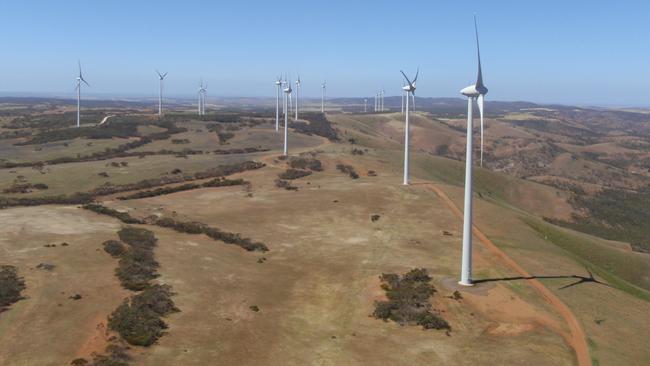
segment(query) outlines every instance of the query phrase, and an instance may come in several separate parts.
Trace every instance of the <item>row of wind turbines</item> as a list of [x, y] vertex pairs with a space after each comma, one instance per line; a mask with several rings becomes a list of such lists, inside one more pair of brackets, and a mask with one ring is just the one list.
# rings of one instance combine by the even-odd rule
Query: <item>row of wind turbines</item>
[[[478, 31], [476, 16], [474, 16], [474, 20], [477, 54], [477, 62], [478, 66], [477, 79], [475, 83], [462, 89], [460, 93], [468, 99], [467, 122], [465, 181], [463, 231], [460, 285], [472, 287], [472, 215], [473, 207], [472, 203], [473, 179], [472, 173], [473, 167], [473, 105], [476, 101], [479, 110], [480, 118], [480, 139], [481, 143], [480, 156], [480, 165], [483, 165], [484, 98], [488, 91], [483, 82]], [[416, 85], [419, 74], [419, 67], [412, 82], [404, 72], [400, 70], [406, 82], [402, 88], [402, 111], [405, 115], [405, 131], [404, 142], [403, 185], [409, 185], [409, 148], [410, 136], [409, 111], [415, 107], [415, 95]], [[280, 107], [280, 90], [283, 89], [284, 136], [283, 155], [288, 156], [288, 118], [292, 102], [292, 94], [291, 81], [277, 77], [275, 83], [277, 87], [276, 104], [276, 131], [279, 131]], [[384, 112], [384, 98], [385, 92], [382, 88], [375, 96], [375, 103], [374, 108], [375, 112]], [[298, 120], [298, 92], [300, 85], [300, 77], [296, 82], [296, 96], [295, 119]], [[326, 85], [323, 81], [322, 88], [321, 112], [324, 112], [324, 103]], [[364, 99], [364, 112], [367, 112], [367, 99]], [[413, 105], [409, 105], [411, 98]]]
[[[466, 156], [465, 179], [463, 232], [461, 270], [460, 285], [472, 286], [472, 194], [473, 178], [472, 174], [473, 160], [473, 103], [477, 104], [480, 116], [480, 167], [483, 163], [484, 123], [483, 119], [484, 109], [484, 98], [488, 91], [487, 87], [483, 83], [477, 22], [475, 15], [474, 20], [478, 67], [477, 79], [475, 84], [466, 87], [459, 92], [468, 99], [467, 111]], [[301, 84], [300, 75], [295, 82], [296, 88], [296, 101], [294, 109], [292, 99], [292, 83], [285, 75], [284, 80], [280, 77], [276, 78], [275, 84], [277, 88], [276, 101], [276, 119], [275, 130], [279, 132], [280, 110], [280, 95], [282, 90], [283, 98], [284, 130], [283, 156], [288, 156], [288, 119], [293, 107], [295, 114], [293, 119], [298, 120], [299, 114], [299, 93]], [[409, 143], [410, 139], [409, 110], [414, 109], [416, 84], [419, 74], [419, 67], [412, 82], [404, 72], [400, 70], [406, 82], [402, 88], [402, 111], [405, 115], [405, 125], [403, 175], [403, 185], [409, 185]], [[77, 103], [77, 127], [80, 127], [80, 105], [82, 84], [90, 86], [83, 76], [80, 61], [79, 64], [79, 73], [76, 79]], [[205, 107], [207, 88], [201, 80], [198, 91], [198, 115], [205, 115]], [[162, 116], [163, 110], [162, 100], [163, 92], [163, 82], [167, 74], [156, 71], [159, 78], [159, 103], [158, 114]], [[384, 98], [385, 92], [382, 88], [375, 96], [375, 102], [374, 111], [379, 112], [384, 112]], [[321, 113], [325, 112], [326, 80], [321, 85], [322, 92], [321, 99]], [[364, 99], [364, 112], [367, 111], [367, 99]], [[414, 106], [410, 106], [409, 96], [412, 100]]]

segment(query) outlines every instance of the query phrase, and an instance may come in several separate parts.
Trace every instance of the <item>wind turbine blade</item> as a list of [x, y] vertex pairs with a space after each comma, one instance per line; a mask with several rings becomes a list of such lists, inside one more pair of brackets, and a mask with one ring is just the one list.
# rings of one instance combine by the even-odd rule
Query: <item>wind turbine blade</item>
[[477, 98], [477, 103], [479, 111], [480, 117], [480, 166], [482, 166], [483, 159], [483, 155], [484, 133], [484, 120], [483, 116], [484, 106], [484, 95], [480, 94]]
[[159, 77], [162, 78], [163, 77], [161, 73], [160, 74], [159, 70], [155, 69], [157, 70], [155, 70]]
[[414, 80], [413, 79], [413, 84], [415, 84], [417, 80], [419, 73], [419, 68], [418, 66], [416, 73]]
[[480, 52], [479, 39], [476, 15], [474, 15], [475, 31], [476, 41], [477, 47], [478, 69], [478, 73], [476, 85], [476, 88], [479, 89], [483, 87], [482, 73], [481, 64]]
[[412, 85], [411, 81], [408, 78], [405, 73], [401, 70], [400, 71], [404, 77], [407, 81], [409, 85]]
[[168, 72], [165, 72], [162, 76], [163, 79], [167, 76]]

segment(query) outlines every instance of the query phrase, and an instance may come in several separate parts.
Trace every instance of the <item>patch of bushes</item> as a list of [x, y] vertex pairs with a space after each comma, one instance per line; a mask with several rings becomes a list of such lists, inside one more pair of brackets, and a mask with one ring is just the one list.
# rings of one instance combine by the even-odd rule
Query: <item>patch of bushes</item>
[[323, 113], [303, 112], [301, 117], [310, 122], [308, 123], [299, 121], [295, 121], [290, 124], [291, 127], [298, 132], [310, 135], [318, 135], [327, 138], [332, 141], [338, 141], [339, 139], [336, 131], [332, 128], [331, 124]]
[[297, 191], [298, 189], [299, 188], [292, 185], [291, 184], [291, 183], [285, 180], [277, 179], [275, 182], [276, 187], [281, 188], [292, 191]]
[[8, 265], [0, 265], [0, 312], [4, 311], [10, 305], [22, 299], [21, 293], [26, 287], [23, 279], [18, 276], [17, 269], [16, 267]]
[[112, 240], [107, 240], [102, 244], [105, 251], [111, 255], [112, 257], [117, 258], [121, 256], [126, 252], [126, 248], [120, 241]]
[[359, 176], [352, 166], [343, 164], [337, 164], [337, 166], [336, 166], [338, 170], [349, 175], [352, 179], [357, 179], [360, 177]]
[[100, 126], [84, 127], [72, 127], [60, 129], [46, 130], [33, 137], [27, 141], [16, 143], [16, 145], [21, 145], [40, 144], [57, 141], [70, 140], [77, 138], [99, 139], [124, 138], [138, 136], [137, 123], [131, 122], [125, 122], [123, 123], [113, 123]]
[[229, 132], [217, 132], [217, 136], [218, 134], [220, 144], [225, 144], [228, 140], [232, 139], [235, 135], [233, 133]]
[[129, 343], [129, 344], [146, 347], [151, 345], [164, 334], [164, 331], [167, 327], [162, 317], [174, 312], [178, 311], [171, 298], [173, 294], [170, 287], [166, 285], [154, 285], [145, 289], [140, 293], [124, 301], [110, 316], [108, 322], [109, 329], [113, 330], [119, 333], [121, 337]]
[[220, 177], [201, 184], [189, 183], [173, 187], [163, 187], [150, 190], [141, 191], [130, 195], [117, 197], [120, 200], [138, 199], [152, 197], [190, 190], [207, 187], [217, 187], [241, 185], [248, 183], [242, 179], [237, 179], [233, 180]]
[[213, 153], [219, 155], [240, 154], [245, 154], [270, 151], [270, 149], [268, 148], [254, 147], [247, 147], [245, 148], [237, 148], [225, 150], [221, 149], [214, 150]]
[[[162, 154], [166, 151], [154, 152], [127, 152], [130, 150], [140, 147], [158, 140], [165, 140], [171, 137], [172, 134], [182, 133], [187, 131], [187, 129], [178, 127], [169, 122], [159, 122], [151, 124], [166, 129], [166, 131], [152, 134], [140, 137], [138, 140], [129, 142], [118, 146], [114, 148], [107, 148], [103, 151], [95, 152], [88, 155], [78, 155], [74, 157], [62, 157], [44, 161], [28, 162], [1, 162], [0, 168], [28, 167], [33, 166], [39, 166], [60, 164], [76, 162], [80, 162], [104, 160], [122, 157], [132, 157], [137, 156], [142, 157], [148, 155]], [[83, 127], [91, 129], [97, 127]], [[78, 130], [76, 127], [71, 130]]]
[[228, 244], [236, 245], [248, 251], [259, 251], [264, 252], [268, 251], [268, 247], [264, 244], [260, 242], [254, 242], [249, 238], [243, 237], [238, 233], [233, 233], [222, 231], [217, 228], [211, 227], [203, 223], [197, 222], [183, 222], [167, 217], [158, 219], [154, 223], [155, 225], [172, 229], [178, 232], [193, 234], [204, 234], [215, 240], [223, 241]]
[[397, 274], [382, 274], [380, 277], [382, 284], [381, 286], [386, 292], [387, 301], [376, 301], [373, 316], [384, 321], [392, 320], [401, 325], [419, 325], [426, 329], [442, 329], [451, 330], [450, 325], [441, 317], [431, 311], [432, 307], [428, 299], [436, 292], [435, 288], [430, 284], [431, 278], [428, 274], [427, 270], [422, 268], [416, 268], [401, 276]]
[[16, 198], [12, 197], [0, 197], [0, 209], [19, 206], [35, 206], [53, 204], [68, 204], [72, 205], [89, 203], [93, 201], [93, 196], [88, 193], [76, 193], [69, 195], [63, 195], [39, 197]]
[[321, 161], [317, 159], [313, 158], [293, 157], [289, 162], [290, 167], [294, 169], [307, 169], [313, 171], [322, 171], [323, 169]]
[[290, 168], [285, 171], [285, 172], [281, 173], [278, 175], [280, 179], [287, 180], [292, 180], [297, 179], [308, 176], [313, 173], [309, 171]]
[[567, 221], [545, 218], [548, 222], [607, 239], [628, 242], [635, 251], [650, 253], [650, 209], [650, 189], [646, 189], [636, 192], [608, 189], [593, 195], [589, 195], [576, 193], [571, 202], [573, 206], [588, 214], [584, 215], [574, 215], [572, 221]]
[[144, 224], [144, 221], [133, 217], [127, 212], [121, 212], [104, 206], [96, 203], [91, 203], [82, 206], [82, 208], [92, 211], [96, 213], [113, 217], [127, 224]]
[[351, 154], [354, 155], [364, 155], [364, 151], [360, 149], [354, 148], [351, 150]]
[[41, 190], [45, 190], [49, 188], [46, 184], [42, 183], [30, 184], [32, 183], [14, 183], [12, 186], [3, 190], [3, 193], [9, 194], [14, 193], [31, 193], [34, 189]]
[[127, 243], [130, 247], [121, 255], [116, 274], [123, 287], [135, 291], [145, 290], [149, 285], [149, 281], [158, 277], [157, 270], [159, 264], [154, 260], [153, 251], [157, 240], [152, 232], [146, 229], [131, 227], [125, 227], [118, 232], [121, 241]]

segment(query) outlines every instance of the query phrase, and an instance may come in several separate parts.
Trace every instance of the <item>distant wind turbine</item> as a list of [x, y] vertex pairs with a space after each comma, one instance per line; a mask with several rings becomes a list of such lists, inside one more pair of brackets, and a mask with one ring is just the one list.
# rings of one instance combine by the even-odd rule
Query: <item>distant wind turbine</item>
[[364, 113], [368, 112], [367, 111], [367, 98], [364, 98]]
[[475, 30], [478, 64], [478, 73], [476, 83], [461, 90], [461, 94], [468, 97], [468, 104], [466, 161], [465, 178], [464, 205], [463, 239], [462, 248], [461, 278], [459, 282], [459, 285], [472, 286], [472, 189], [473, 181], [472, 176], [473, 138], [472, 134], [473, 130], [473, 100], [477, 101], [481, 119], [481, 128], [483, 117], [483, 100], [488, 91], [483, 83], [482, 74], [478, 33], [477, 27], [476, 16], [474, 16]]
[[201, 81], [199, 86], [198, 93], [198, 114], [200, 115], [204, 115], [205, 113], [205, 103], [207, 88], [207, 82], [205, 86], [204, 86], [202, 81]]
[[296, 96], [295, 115], [295, 120], [298, 120], [299, 99], [299, 93], [301, 82], [299, 74], [296, 83]]
[[419, 67], [412, 83], [404, 72], [400, 71], [406, 80], [408, 84], [402, 88], [407, 94], [406, 98], [405, 123], [405, 147], [404, 158], [404, 169], [403, 184], [408, 186], [409, 182], [409, 141], [410, 137], [409, 116], [409, 93], [414, 96], [416, 88], [416, 84], [419, 73]]
[[81, 82], [85, 83], [89, 88], [90, 86], [83, 77], [82, 72], [80, 61], [78, 62], [79, 70], [79, 74], [76, 80], [77, 102], [77, 127], [80, 127], [80, 109], [81, 89]]
[[283, 83], [281, 77], [277, 77], [275, 82], [276, 88], [277, 86], [276, 105], [276, 121], [275, 130], [279, 132], [279, 101], [282, 83]]
[[321, 113], [324, 113], [324, 104], [326, 92], [326, 81], [324, 81], [321, 85], [322, 89], [322, 93], [321, 108]]
[[291, 99], [291, 95], [292, 91], [291, 87], [291, 83], [290, 80], [287, 84], [287, 88], [283, 89], [286, 96], [285, 99], [285, 112], [286, 110], [284, 117], [285, 117], [284, 128], [284, 139], [283, 154], [284, 156], [288, 156], [288, 115], [290, 112], [290, 110], [287, 104]]
[[167, 76], [167, 72], [161, 74], [157, 69], [156, 72], [158, 74], [159, 78], [159, 110], [158, 115], [161, 116], [162, 116], [162, 103], [163, 85], [163, 81], [166, 76]]

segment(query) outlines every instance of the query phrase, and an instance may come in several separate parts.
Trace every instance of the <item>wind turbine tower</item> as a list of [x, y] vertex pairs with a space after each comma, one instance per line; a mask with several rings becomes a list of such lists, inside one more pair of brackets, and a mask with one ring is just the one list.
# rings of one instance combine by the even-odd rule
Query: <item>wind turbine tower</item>
[[291, 98], [292, 89], [291, 88], [291, 83], [290, 80], [287, 84], [287, 88], [283, 89], [286, 96], [284, 101], [285, 103], [285, 111], [286, 111], [284, 115], [285, 119], [284, 124], [284, 141], [283, 154], [284, 156], [288, 156], [288, 115], [290, 111], [287, 104], [288, 102]]
[[480, 55], [480, 51], [476, 17], [474, 17], [478, 65], [478, 73], [476, 83], [461, 90], [461, 94], [468, 98], [467, 135], [465, 180], [464, 203], [463, 237], [462, 246], [461, 278], [459, 282], [460, 285], [471, 286], [472, 284], [472, 185], [473, 183], [472, 174], [473, 136], [472, 138], [473, 124], [473, 115], [472, 117], [473, 102], [476, 101], [478, 106], [482, 128], [483, 122], [483, 108], [484, 96], [487, 94], [488, 90], [483, 83]]
[[325, 81], [321, 84], [322, 90], [321, 108], [321, 113], [324, 113], [324, 103], [326, 92], [326, 81]]
[[90, 86], [83, 77], [81, 68], [80, 61], [78, 62], [79, 70], [79, 74], [76, 80], [77, 102], [77, 127], [80, 127], [80, 109], [81, 89], [81, 82], [85, 83], [89, 88]]
[[295, 115], [295, 120], [298, 120], [299, 99], [299, 93], [301, 81], [300, 82], [300, 77], [299, 74], [296, 83], [296, 96]]
[[364, 113], [368, 112], [367, 111], [367, 98], [364, 98]]
[[163, 73], [160, 73], [157, 69], [156, 72], [158, 74], [159, 78], [159, 108], [158, 115], [162, 117], [162, 103], [163, 85], [163, 81], [165, 77], [166, 77], [168, 73], [167, 72]]
[[279, 131], [279, 106], [280, 102], [279, 101], [281, 90], [282, 83], [282, 79], [281, 77], [277, 77], [275, 83], [277, 89], [276, 100], [276, 121], [275, 128], [276, 132]]
[[409, 120], [409, 102], [408, 98], [409, 94], [414, 95], [416, 88], [416, 82], [419, 74], [419, 70], [418, 68], [415, 77], [412, 83], [403, 71], [400, 71], [406, 80], [408, 84], [402, 88], [407, 94], [406, 98], [405, 123], [405, 140], [404, 165], [404, 169], [403, 184], [408, 186], [409, 182], [409, 141], [410, 137]]

